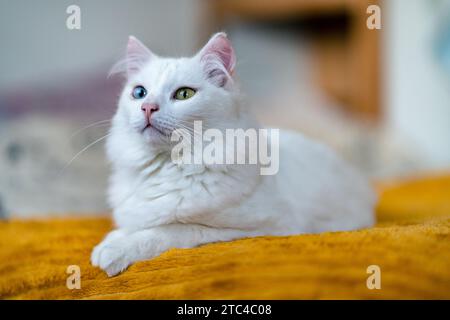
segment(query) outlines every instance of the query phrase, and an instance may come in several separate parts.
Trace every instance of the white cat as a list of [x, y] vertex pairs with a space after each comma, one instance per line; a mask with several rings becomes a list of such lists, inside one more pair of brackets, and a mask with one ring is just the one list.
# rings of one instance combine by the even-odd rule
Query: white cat
[[297, 133], [281, 131], [279, 147], [279, 172], [274, 175], [261, 175], [256, 165], [178, 165], [171, 160], [170, 132], [180, 127], [191, 128], [193, 120], [202, 120], [205, 126], [222, 130], [228, 128], [252, 128], [257, 126], [241, 101], [233, 75], [236, 60], [233, 48], [223, 32], [214, 35], [199, 53], [192, 57], [175, 59], [158, 57], [134, 37], [129, 38], [126, 59], [114, 67], [113, 72], [125, 71], [127, 79], [107, 142], [107, 154], [112, 164], [109, 197], [117, 227], [92, 252], [91, 261], [112, 276], [121, 272], [134, 262], [152, 258], [171, 248], [188, 248], [207, 243], [264, 235], [286, 235], [332, 231], [349, 230], [371, 226], [374, 222], [373, 209], [376, 197], [367, 182], [323, 145], [311, 141]]

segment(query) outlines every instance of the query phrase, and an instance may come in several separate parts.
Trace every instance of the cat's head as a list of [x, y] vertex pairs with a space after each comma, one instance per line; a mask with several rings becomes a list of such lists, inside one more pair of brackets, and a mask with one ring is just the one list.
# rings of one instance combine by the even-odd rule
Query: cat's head
[[188, 58], [167, 58], [159, 57], [134, 37], [129, 37], [126, 58], [112, 69], [113, 73], [121, 72], [126, 75], [127, 81], [122, 93], [116, 118], [119, 118], [121, 125], [139, 134], [145, 142], [154, 145], [166, 145], [170, 140], [170, 135], [174, 129], [185, 128], [192, 129], [194, 120], [202, 120], [205, 127], [224, 127], [237, 116], [238, 108], [236, 101], [238, 96], [236, 85], [233, 79], [233, 75], [236, 62], [235, 53], [225, 33], [216, 33], [196, 55]]

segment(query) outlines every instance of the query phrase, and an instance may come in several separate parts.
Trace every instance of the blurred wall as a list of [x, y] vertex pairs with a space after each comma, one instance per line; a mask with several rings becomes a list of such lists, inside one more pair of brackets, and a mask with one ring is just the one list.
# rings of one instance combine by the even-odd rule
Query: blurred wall
[[[51, 80], [52, 77], [75, 72], [82, 74], [92, 68], [112, 62], [123, 54], [128, 35], [135, 35], [148, 45], [151, 49], [157, 52], [183, 55], [191, 52], [198, 46], [197, 38], [199, 18], [202, 8], [197, 0], [184, 1], [174, 0], [137, 0], [133, 1], [111, 0], [41, 0], [37, 1], [21, 0], [0, 0], [0, 35], [1, 45], [0, 74], [0, 88], [15, 86], [19, 83]], [[67, 14], [66, 8], [74, 3], [81, 8], [81, 30], [67, 30], [66, 25]]]
[[384, 84], [388, 123], [394, 128], [410, 138], [415, 147], [419, 149], [433, 167], [448, 167], [450, 160], [450, 74], [445, 72], [443, 66], [439, 64], [434, 50], [442, 22], [450, 17], [450, 1], [407, 0], [384, 1], [383, 22], [385, 52]]

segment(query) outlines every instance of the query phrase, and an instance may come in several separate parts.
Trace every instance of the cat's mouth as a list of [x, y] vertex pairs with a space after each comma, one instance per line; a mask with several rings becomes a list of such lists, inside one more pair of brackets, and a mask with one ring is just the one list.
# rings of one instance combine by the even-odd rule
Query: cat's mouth
[[165, 137], [169, 137], [169, 134], [166, 132], [161, 128], [160, 129], [156, 123], [153, 123], [153, 124], [149, 122], [142, 130], [141, 133], [145, 133], [146, 131], [150, 131], [152, 130], [157, 133]]

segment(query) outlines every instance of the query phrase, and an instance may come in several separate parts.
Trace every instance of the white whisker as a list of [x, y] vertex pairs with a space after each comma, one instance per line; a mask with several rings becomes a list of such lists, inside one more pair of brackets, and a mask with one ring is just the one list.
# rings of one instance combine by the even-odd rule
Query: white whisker
[[110, 133], [105, 135], [100, 138], [89, 144], [81, 150], [63, 167], [59, 173], [60, 176], [73, 162], [75, 160], [85, 151], [97, 143], [110, 136]]
[[107, 126], [112, 121], [108, 119], [107, 120], [103, 120], [95, 122], [79, 129], [77, 130], [73, 133], [71, 135], [69, 138], [69, 140], [71, 139], [83, 131], [90, 128], [98, 125]]

